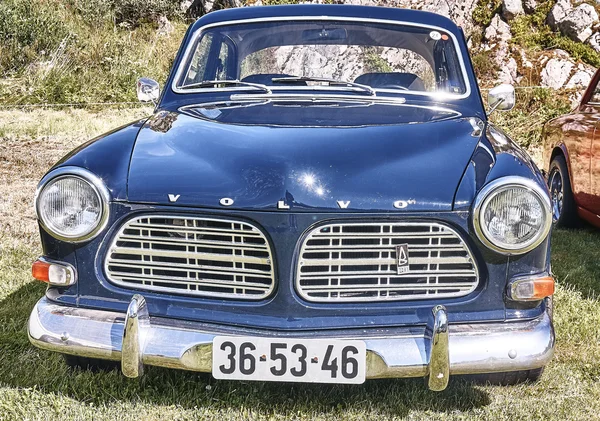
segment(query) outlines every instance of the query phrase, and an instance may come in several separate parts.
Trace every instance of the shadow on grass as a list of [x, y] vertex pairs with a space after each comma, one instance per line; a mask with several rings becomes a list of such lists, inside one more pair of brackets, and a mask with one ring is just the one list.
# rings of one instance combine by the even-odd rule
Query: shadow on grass
[[560, 229], [553, 231], [552, 244], [552, 269], [560, 284], [572, 287], [581, 293], [586, 298], [600, 298], [600, 230], [586, 224], [581, 228], [572, 230]]
[[446, 391], [437, 394], [428, 390], [423, 379], [389, 380], [368, 381], [365, 385], [330, 385], [288, 384], [261, 382], [216, 381], [210, 375], [148, 367], [145, 375], [140, 379], [127, 379], [119, 371], [95, 372], [67, 368], [60, 355], [32, 347], [27, 339], [26, 325], [31, 309], [44, 292], [43, 285], [31, 282], [10, 295], [0, 304], [0, 384], [21, 388], [36, 388], [44, 393], [59, 394], [87, 403], [102, 404], [123, 402], [141, 402], [164, 406], [176, 405], [185, 408], [203, 408], [210, 411], [226, 410], [243, 413], [249, 411], [267, 414], [296, 414], [300, 411], [308, 416], [351, 412], [378, 414], [385, 416], [405, 416], [412, 410], [427, 410], [442, 413], [467, 410], [488, 405], [491, 399], [484, 390], [464, 381], [454, 379]]

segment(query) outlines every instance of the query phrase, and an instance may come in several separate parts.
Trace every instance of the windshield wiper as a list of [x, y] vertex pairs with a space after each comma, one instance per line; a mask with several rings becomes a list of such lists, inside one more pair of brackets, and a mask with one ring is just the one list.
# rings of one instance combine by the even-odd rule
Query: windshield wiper
[[297, 76], [291, 76], [289, 77], [279, 77], [271, 79], [273, 83], [283, 83], [306, 82], [322, 82], [329, 83], [329, 85], [335, 85], [355, 87], [360, 89], [366, 92], [370, 95], [375, 96], [376, 94], [375, 90], [369, 86], [357, 83], [338, 80], [334, 79], [317, 77]]
[[256, 83], [245, 82], [238, 80], [207, 80], [209, 81], [204, 81], [190, 84], [180, 87], [180, 89], [187, 89], [208, 87], [218, 85], [238, 85], [252, 87], [260, 90], [267, 93], [272, 93], [271, 89], [265, 85]]

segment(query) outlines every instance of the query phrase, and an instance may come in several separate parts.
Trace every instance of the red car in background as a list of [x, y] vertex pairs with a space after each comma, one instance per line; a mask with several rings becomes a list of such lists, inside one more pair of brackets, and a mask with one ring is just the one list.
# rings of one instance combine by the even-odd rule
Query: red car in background
[[581, 218], [600, 228], [600, 70], [596, 72], [582, 99], [580, 105], [572, 112], [549, 121], [544, 128], [543, 141], [543, 160], [548, 176], [548, 185], [551, 193], [553, 217], [556, 225], [565, 227], [574, 226]]

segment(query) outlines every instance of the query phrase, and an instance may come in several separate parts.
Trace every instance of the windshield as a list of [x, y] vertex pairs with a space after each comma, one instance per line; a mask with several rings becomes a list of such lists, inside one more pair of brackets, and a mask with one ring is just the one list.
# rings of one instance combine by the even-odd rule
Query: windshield
[[316, 89], [348, 90], [359, 91], [357, 84], [368, 86], [377, 91], [424, 94], [440, 92], [453, 95], [461, 95], [467, 92], [463, 68], [457, 54], [454, 38], [444, 30], [408, 25], [351, 21], [308, 20], [304, 21], [270, 21], [217, 26], [203, 31], [196, 37], [180, 65], [174, 89], [179, 92], [200, 92], [213, 89], [246, 90], [251, 88], [242, 84], [205, 84], [201, 82], [225, 80], [266, 85], [273, 90]]

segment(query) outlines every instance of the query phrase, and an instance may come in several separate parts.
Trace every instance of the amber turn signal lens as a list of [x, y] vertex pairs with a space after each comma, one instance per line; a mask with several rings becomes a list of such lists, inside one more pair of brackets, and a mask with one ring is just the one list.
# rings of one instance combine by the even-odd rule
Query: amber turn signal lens
[[553, 295], [555, 290], [555, 280], [553, 276], [545, 275], [541, 275], [539, 276], [533, 276], [515, 279], [510, 284], [509, 291], [509, 295], [512, 300], [519, 301], [537, 301], [547, 297]]
[[49, 282], [49, 269], [51, 264], [44, 261], [38, 260], [33, 263], [32, 268], [32, 275], [34, 279], [44, 282]]
[[68, 286], [73, 285], [76, 281], [76, 274], [74, 268], [70, 265], [66, 263], [54, 262], [49, 262], [42, 258], [33, 263], [32, 274], [35, 279], [56, 286]]

